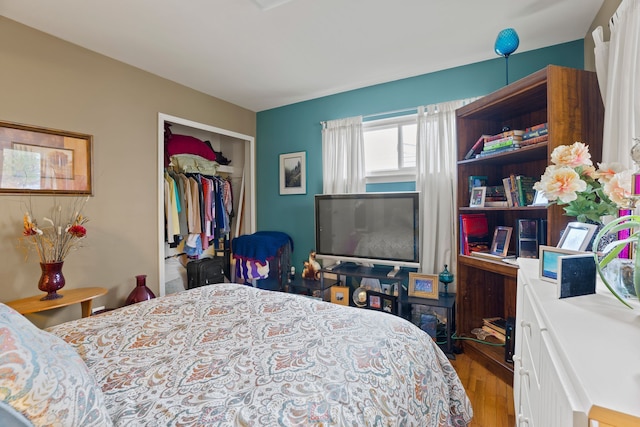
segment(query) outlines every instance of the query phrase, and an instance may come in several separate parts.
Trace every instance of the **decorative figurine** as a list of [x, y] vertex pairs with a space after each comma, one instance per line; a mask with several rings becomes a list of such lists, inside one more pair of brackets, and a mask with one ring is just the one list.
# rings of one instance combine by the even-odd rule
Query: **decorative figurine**
[[301, 277], [305, 279], [319, 280], [320, 276], [320, 271], [321, 267], [319, 263], [315, 259], [316, 255], [316, 251], [311, 251], [309, 255], [309, 260], [304, 262], [304, 268]]

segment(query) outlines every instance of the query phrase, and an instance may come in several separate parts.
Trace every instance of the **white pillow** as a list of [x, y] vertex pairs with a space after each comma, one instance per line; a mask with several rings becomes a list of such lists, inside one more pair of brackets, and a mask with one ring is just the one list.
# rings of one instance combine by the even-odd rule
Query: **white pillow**
[[62, 426], [113, 426], [105, 406], [103, 394], [87, 367], [74, 348], [59, 338], [34, 326], [31, 322], [11, 308], [0, 302], [0, 399], [28, 419], [35, 425]]

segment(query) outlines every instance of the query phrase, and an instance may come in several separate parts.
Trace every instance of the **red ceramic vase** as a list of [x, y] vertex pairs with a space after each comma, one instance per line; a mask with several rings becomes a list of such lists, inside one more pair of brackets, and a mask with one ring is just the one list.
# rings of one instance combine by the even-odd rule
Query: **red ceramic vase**
[[146, 275], [136, 275], [136, 286], [130, 294], [126, 300], [125, 305], [129, 305], [140, 302], [148, 300], [155, 298], [154, 294], [146, 285]]
[[60, 262], [40, 263], [42, 273], [38, 285], [39, 290], [48, 293], [40, 300], [52, 300], [64, 297], [56, 292], [65, 286], [65, 279], [62, 273], [63, 261]]

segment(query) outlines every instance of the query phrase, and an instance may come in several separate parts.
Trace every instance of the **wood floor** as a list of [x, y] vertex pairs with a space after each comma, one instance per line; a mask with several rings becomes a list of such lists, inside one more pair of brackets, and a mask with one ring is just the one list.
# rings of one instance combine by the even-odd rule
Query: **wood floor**
[[456, 354], [456, 359], [451, 362], [459, 376], [470, 400], [475, 414], [469, 427], [515, 427], [515, 421], [513, 391], [511, 384], [506, 383], [491, 373], [485, 368], [464, 354]]

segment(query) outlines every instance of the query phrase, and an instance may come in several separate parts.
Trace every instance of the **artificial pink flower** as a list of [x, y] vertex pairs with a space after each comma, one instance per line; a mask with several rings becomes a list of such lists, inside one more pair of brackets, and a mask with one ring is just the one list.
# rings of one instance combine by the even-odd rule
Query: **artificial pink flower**
[[591, 156], [589, 152], [588, 146], [580, 142], [576, 142], [569, 146], [563, 145], [556, 147], [551, 154], [551, 161], [555, 164], [559, 166], [577, 167], [582, 166], [592, 166]]
[[609, 181], [616, 174], [623, 171], [624, 167], [622, 164], [615, 162], [611, 163], [598, 163], [598, 169], [596, 178], [600, 180], [601, 182], [605, 183]]
[[564, 203], [568, 203], [577, 199], [577, 193], [586, 190], [587, 184], [582, 180], [577, 172], [570, 167], [562, 166], [549, 166], [546, 169], [539, 182], [535, 183], [534, 189], [544, 193], [548, 200], [553, 201], [558, 199]]
[[604, 184], [604, 190], [612, 202], [613, 202], [620, 208], [628, 208], [629, 206], [632, 194], [631, 187], [633, 173], [631, 171], [628, 170], [614, 174], [612, 178]]

